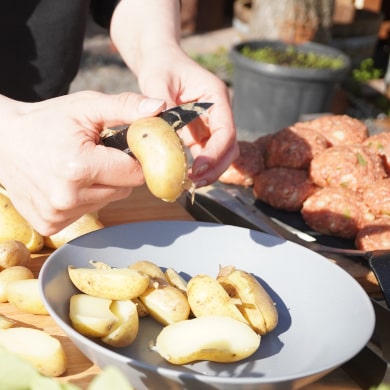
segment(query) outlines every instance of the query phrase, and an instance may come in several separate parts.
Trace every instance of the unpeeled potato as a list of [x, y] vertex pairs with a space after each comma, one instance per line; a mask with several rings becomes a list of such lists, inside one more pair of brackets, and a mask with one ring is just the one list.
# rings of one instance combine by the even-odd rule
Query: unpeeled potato
[[103, 223], [99, 220], [97, 215], [93, 213], [88, 213], [83, 215], [78, 219], [57, 233], [50, 236], [44, 237], [44, 242], [46, 246], [53, 249], [57, 249], [66, 243], [85, 234], [101, 229], [104, 227]]
[[250, 327], [246, 324], [230, 317], [222, 316], [206, 316], [183, 321], [164, 327], [157, 337], [155, 347], [158, 353], [166, 360], [173, 364], [185, 364], [199, 360], [207, 360], [216, 362], [227, 363], [238, 361], [246, 358], [253, 354], [258, 348], [260, 344], [260, 336]]
[[172, 127], [166, 121], [159, 117], [137, 119], [129, 128], [127, 134], [127, 142], [130, 149], [141, 165], [148, 188], [156, 197], [168, 202], [174, 202], [180, 195], [184, 189], [188, 189], [191, 185], [187, 175], [188, 170], [187, 161], [182, 142]]
[[0, 186], [0, 241], [16, 240], [21, 242], [26, 245], [26, 246], [31, 253], [37, 252], [43, 248], [44, 242], [43, 237], [36, 231], [33, 228], [19, 213], [14, 206], [9, 198], [5, 189]]
[[31, 259], [31, 255], [30, 252], [24, 243], [16, 240], [8, 240], [0, 242], [0, 270], [8, 268], [12, 266], [25, 266], [29, 264]]

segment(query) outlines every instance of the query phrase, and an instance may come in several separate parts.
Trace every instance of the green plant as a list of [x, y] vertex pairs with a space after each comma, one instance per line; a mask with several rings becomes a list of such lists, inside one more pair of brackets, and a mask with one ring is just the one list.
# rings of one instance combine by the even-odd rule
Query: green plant
[[257, 48], [255, 49], [248, 46], [244, 46], [241, 51], [241, 54], [256, 61], [293, 67], [322, 69], [326, 68], [335, 69], [340, 69], [344, 64], [343, 58], [335, 57], [322, 54], [318, 54], [313, 52], [305, 52], [298, 50], [294, 45], [289, 45], [285, 48], [277, 48], [269, 47]]
[[360, 62], [359, 68], [353, 69], [352, 72], [352, 76], [354, 80], [361, 82], [365, 82], [367, 81], [381, 78], [383, 76], [383, 72], [381, 69], [375, 68], [374, 64], [374, 60], [371, 58], [367, 58]]

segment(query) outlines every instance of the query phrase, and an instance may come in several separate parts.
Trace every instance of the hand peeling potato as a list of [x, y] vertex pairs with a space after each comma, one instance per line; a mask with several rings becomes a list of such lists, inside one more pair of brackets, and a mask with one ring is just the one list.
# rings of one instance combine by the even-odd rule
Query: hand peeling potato
[[141, 165], [148, 188], [156, 197], [168, 202], [174, 202], [184, 190], [190, 188], [191, 184], [187, 176], [188, 170], [187, 161], [184, 149], [180, 139], [172, 127], [164, 120], [158, 117], [152, 117], [139, 119], [130, 125], [127, 134], [127, 142], [130, 149]]

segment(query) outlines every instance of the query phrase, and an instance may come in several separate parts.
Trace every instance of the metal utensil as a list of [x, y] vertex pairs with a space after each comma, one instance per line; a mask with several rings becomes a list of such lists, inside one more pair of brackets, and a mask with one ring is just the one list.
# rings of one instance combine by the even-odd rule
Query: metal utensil
[[260, 230], [270, 234], [296, 243], [317, 252], [327, 254], [337, 254], [355, 257], [357, 256], [366, 259], [368, 265], [375, 275], [388, 307], [390, 308], [390, 250], [380, 250], [366, 251], [355, 249], [348, 249], [328, 246], [318, 243], [314, 237], [303, 232], [267, 215], [257, 208], [255, 204], [255, 200], [252, 191], [234, 187], [220, 186], [211, 186], [198, 190], [200, 194], [204, 195], [230, 210], [234, 213], [248, 221]]
[[[158, 116], [163, 119], [176, 131], [187, 125], [194, 120], [207, 111], [213, 104], [208, 102], [190, 102], [192, 103], [187, 103], [168, 109], [160, 113]], [[132, 154], [127, 143], [127, 137], [128, 125], [119, 129], [107, 129], [101, 133], [101, 142], [106, 146], [119, 149], [130, 155]]]

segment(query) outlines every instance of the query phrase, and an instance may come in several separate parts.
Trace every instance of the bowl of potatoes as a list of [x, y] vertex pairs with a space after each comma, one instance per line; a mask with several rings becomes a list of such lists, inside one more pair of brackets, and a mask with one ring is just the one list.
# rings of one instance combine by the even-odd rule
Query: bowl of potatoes
[[89, 359], [102, 368], [113, 364], [122, 371], [135, 389], [275, 389], [298, 388], [318, 378], [347, 361], [359, 352], [371, 337], [375, 320], [373, 308], [367, 294], [350, 275], [322, 256], [298, 245], [260, 232], [238, 227], [191, 221], [151, 221], [120, 225], [101, 229], [73, 240], [54, 252], [44, 264], [39, 277], [40, 289], [48, 312], [74, 343]]

